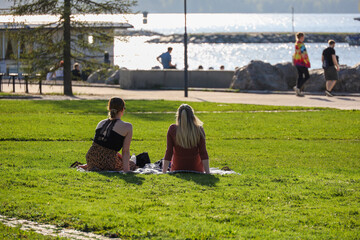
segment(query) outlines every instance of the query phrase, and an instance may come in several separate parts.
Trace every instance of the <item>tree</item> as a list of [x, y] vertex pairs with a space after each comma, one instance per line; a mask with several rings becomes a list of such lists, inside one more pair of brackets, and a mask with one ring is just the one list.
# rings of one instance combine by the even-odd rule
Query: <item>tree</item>
[[[78, 49], [86, 49], [90, 51], [95, 51], [99, 50], [99, 44], [113, 40], [113, 36], [105, 34], [100, 30], [87, 21], [80, 21], [75, 19], [73, 14], [97, 14], [104, 13], [109, 14], [130, 13], [130, 7], [137, 3], [133, 0], [38, 0], [8, 0], [13, 2], [14, 6], [10, 9], [13, 15], [40, 15], [47, 14], [56, 16], [56, 21], [41, 24], [35, 28], [27, 28], [25, 24], [21, 31], [18, 31], [16, 35], [20, 41], [25, 42], [27, 46], [21, 58], [25, 61], [30, 71], [38, 71], [44, 76], [50, 67], [48, 63], [53, 63], [63, 59], [64, 79], [64, 95], [73, 95], [72, 91], [71, 74], [71, 61], [75, 59], [86, 61], [86, 54]], [[73, 37], [72, 33], [75, 28], [78, 35], [85, 34], [90, 32], [94, 38], [100, 40], [90, 44], [80, 37]], [[57, 37], [58, 31], [62, 32], [61, 37]]]

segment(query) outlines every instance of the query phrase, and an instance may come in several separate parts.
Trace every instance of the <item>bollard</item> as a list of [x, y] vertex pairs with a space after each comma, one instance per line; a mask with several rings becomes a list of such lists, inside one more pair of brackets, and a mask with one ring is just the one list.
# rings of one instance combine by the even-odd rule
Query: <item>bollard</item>
[[13, 80], [13, 91], [15, 94], [15, 76], [14, 75], [12, 76]]
[[23, 74], [25, 82], [25, 93], [29, 93], [28, 87], [28, 83], [29, 75], [27, 74]]
[[39, 90], [41, 96], [42, 94], [42, 81], [40, 78], [39, 83]]
[[4, 74], [2, 73], [0, 73], [0, 92], [2, 92], [2, 78]]

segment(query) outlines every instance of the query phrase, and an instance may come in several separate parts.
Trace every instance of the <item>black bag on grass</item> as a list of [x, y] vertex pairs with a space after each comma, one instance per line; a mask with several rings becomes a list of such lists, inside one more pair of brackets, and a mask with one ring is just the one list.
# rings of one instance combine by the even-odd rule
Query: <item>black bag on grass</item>
[[141, 168], [143, 168], [146, 164], [151, 163], [150, 160], [149, 156], [147, 152], [144, 152], [136, 156], [136, 165]]

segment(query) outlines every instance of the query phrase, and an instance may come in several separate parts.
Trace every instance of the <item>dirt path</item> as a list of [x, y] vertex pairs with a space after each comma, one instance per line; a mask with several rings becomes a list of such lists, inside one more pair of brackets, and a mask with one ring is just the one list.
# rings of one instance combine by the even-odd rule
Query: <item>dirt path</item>
[[33, 231], [40, 234], [45, 235], [57, 237], [61, 237], [78, 240], [101, 240], [120, 239], [118, 238], [109, 238], [91, 233], [82, 232], [70, 229], [66, 229], [57, 227], [55, 225], [43, 224], [31, 221], [18, 219], [14, 218], [8, 218], [4, 216], [0, 215], [0, 222], [8, 226], [13, 227], [17, 227], [21, 226], [20, 229], [26, 231]]

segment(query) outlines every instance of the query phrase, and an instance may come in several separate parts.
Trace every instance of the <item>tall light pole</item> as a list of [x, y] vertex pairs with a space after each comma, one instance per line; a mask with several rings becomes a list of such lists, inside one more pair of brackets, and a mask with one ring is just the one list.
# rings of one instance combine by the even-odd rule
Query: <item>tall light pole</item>
[[187, 13], [187, 0], [184, 0], [184, 6], [185, 24], [184, 42], [184, 93], [185, 97], [188, 97], [188, 53], [187, 46], [188, 42], [187, 29], [187, 17], [186, 19]]
[[292, 7], [292, 31], [294, 34], [294, 7]]

